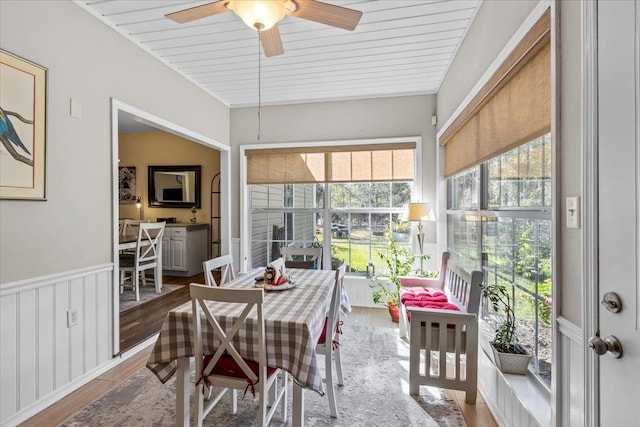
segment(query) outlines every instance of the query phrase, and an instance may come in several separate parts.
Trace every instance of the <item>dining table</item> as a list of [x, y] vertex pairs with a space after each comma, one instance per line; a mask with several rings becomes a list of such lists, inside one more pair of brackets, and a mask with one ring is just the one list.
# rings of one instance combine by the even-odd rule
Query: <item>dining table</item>
[[135, 249], [136, 247], [138, 236], [137, 234], [119, 234], [119, 244], [118, 248], [120, 251], [130, 249]]
[[[323, 328], [335, 284], [335, 272], [330, 270], [287, 269], [290, 285], [266, 290], [263, 305], [268, 366], [281, 368], [293, 377], [293, 391], [292, 420], [294, 427], [304, 426], [304, 390], [312, 390], [324, 395], [324, 388], [321, 371], [317, 360], [315, 348]], [[176, 426], [189, 426], [190, 413], [189, 409], [190, 393], [196, 389], [191, 380], [191, 359], [194, 354], [193, 336], [192, 305], [190, 301], [168, 312], [146, 365], [163, 384], [176, 374]], [[250, 288], [256, 286], [256, 278], [263, 276], [264, 268], [251, 271], [225, 284], [224, 288]], [[211, 301], [207, 303], [214, 316], [219, 319], [223, 317], [229, 322], [240, 314], [241, 309], [224, 303]], [[236, 346], [244, 358], [249, 353], [257, 354], [257, 340], [250, 327], [245, 332], [237, 335], [245, 341]], [[209, 323], [203, 322], [203, 337], [213, 337]], [[205, 349], [212, 353], [216, 343], [204, 342]]]

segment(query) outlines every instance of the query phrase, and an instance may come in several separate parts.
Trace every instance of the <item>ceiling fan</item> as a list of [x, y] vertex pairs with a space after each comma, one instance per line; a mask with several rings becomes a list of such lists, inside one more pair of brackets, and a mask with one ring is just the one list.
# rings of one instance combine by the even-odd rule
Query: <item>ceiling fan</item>
[[335, 27], [353, 31], [357, 25], [362, 15], [361, 11], [312, 0], [221, 0], [171, 13], [164, 16], [178, 23], [185, 23], [206, 17], [227, 12], [231, 10], [237, 15], [251, 28], [258, 31], [262, 46], [267, 57], [283, 54], [284, 50], [277, 25], [286, 15], [290, 15]]

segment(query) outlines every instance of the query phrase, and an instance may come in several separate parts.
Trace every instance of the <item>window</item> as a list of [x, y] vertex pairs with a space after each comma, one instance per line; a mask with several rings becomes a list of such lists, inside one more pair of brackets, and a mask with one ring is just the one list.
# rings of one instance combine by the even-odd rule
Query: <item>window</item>
[[[411, 241], [407, 226], [400, 226], [400, 217], [411, 199], [413, 187], [415, 142], [390, 143], [327, 147], [288, 147], [284, 149], [247, 150], [251, 238], [251, 267], [259, 267], [280, 256], [280, 248], [285, 245], [302, 247], [319, 246], [330, 248], [323, 259], [325, 269], [329, 267], [327, 253], [330, 253], [331, 267], [335, 268], [344, 261], [347, 265], [347, 272], [366, 275], [368, 262], [373, 262], [377, 272], [383, 268], [378, 252], [387, 250], [385, 230], [390, 227], [397, 232], [398, 244], [409, 246]], [[288, 167], [285, 174], [280, 166], [284, 161]]]
[[[387, 251], [387, 242], [385, 236], [385, 231], [391, 224], [392, 229], [398, 226], [404, 207], [411, 201], [412, 182], [365, 182], [332, 184], [328, 185], [330, 195], [329, 213], [331, 221], [331, 234], [326, 241], [330, 242], [332, 251], [332, 268], [345, 261], [349, 272], [366, 273], [368, 261], [372, 261], [377, 271], [382, 271], [383, 265], [377, 253]], [[410, 242], [409, 233], [396, 233], [398, 245], [408, 246]]]
[[[551, 135], [545, 135], [448, 179], [448, 246], [455, 261], [469, 270], [484, 268], [486, 281], [507, 286], [513, 297], [519, 342], [528, 348], [535, 357], [531, 369], [548, 388], [551, 380], [551, 289], [551, 260], [552, 239], [551, 222]], [[487, 304], [483, 309], [483, 318], [493, 327], [501, 321]]]

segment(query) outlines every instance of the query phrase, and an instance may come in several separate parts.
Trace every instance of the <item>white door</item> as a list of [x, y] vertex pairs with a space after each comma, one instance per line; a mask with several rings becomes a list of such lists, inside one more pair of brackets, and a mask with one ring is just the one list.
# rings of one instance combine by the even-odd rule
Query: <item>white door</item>
[[619, 339], [623, 349], [622, 358], [616, 359], [607, 354], [599, 357], [600, 376], [599, 380], [600, 426], [640, 426], [640, 272], [640, 219], [640, 5], [639, 1], [617, 0], [598, 1], [598, 104], [599, 204], [598, 208], [599, 244], [599, 301], [608, 292], [615, 292], [622, 299], [622, 311], [613, 313], [601, 306], [599, 313], [599, 334], [601, 338], [613, 335]]

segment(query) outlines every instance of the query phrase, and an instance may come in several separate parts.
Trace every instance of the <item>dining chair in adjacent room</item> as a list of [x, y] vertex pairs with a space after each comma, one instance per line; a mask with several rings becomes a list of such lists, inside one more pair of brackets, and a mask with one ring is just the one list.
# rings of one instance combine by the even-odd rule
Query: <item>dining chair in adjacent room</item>
[[[140, 223], [149, 223], [149, 220], [144, 220], [128, 219], [129, 218], [121, 220], [121, 225], [119, 224], [120, 235], [138, 235], [138, 228]], [[136, 250], [132, 249], [125, 249], [119, 252], [122, 254], [134, 254]]]
[[157, 223], [140, 223], [138, 230], [138, 237], [134, 254], [125, 253], [119, 255], [120, 285], [121, 293], [129, 280], [135, 292], [136, 301], [139, 301], [139, 281], [142, 280], [143, 286], [146, 286], [146, 271], [152, 269], [155, 286], [157, 294], [161, 292], [161, 283], [162, 267], [161, 263], [162, 245], [162, 239], [165, 226], [164, 222]]
[[126, 235], [128, 234], [133, 235], [138, 234], [138, 230], [139, 224], [144, 223], [148, 223], [151, 221], [147, 220], [125, 219], [123, 221], [123, 225], [121, 230], [121, 234]]
[[340, 354], [340, 337], [341, 333], [340, 308], [341, 297], [343, 290], [343, 281], [346, 270], [346, 264], [343, 262], [341, 266], [336, 270], [335, 277], [335, 283], [327, 317], [326, 317], [324, 327], [316, 348], [316, 353], [325, 355], [325, 366], [327, 393], [330, 409], [331, 417], [338, 417], [333, 376], [333, 364], [332, 359], [335, 359], [337, 379], [337, 385], [343, 385], [343, 379]]
[[[213, 258], [203, 262], [203, 268], [205, 279], [205, 283], [209, 286], [222, 286], [226, 283], [236, 278], [236, 275], [234, 269], [232, 255], [228, 254]], [[215, 279], [213, 273], [215, 269], [220, 269], [220, 280], [218, 284]]]
[[[192, 284], [190, 290], [194, 323], [194, 334], [193, 338], [195, 362], [196, 388], [193, 402], [194, 406], [194, 418], [198, 427], [202, 426], [203, 420], [229, 389], [243, 391], [257, 397], [258, 403], [257, 426], [267, 426], [279, 405], [283, 422], [287, 422], [287, 393], [288, 373], [267, 365], [265, 324], [263, 314], [264, 290], [250, 288], [238, 289]], [[249, 360], [241, 356], [234, 340], [246, 328], [242, 326], [248, 322], [257, 328], [257, 354]], [[233, 323], [224, 324], [216, 317], [216, 313], [207, 302], [224, 302], [225, 312], [236, 306], [242, 312]], [[205, 385], [220, 391], [204, 405], [203, 389]], [[232, 412], [236, 414], [235, 399], [232, 399]], [[203, 322], [207, 322], [208, 331], [203, 332]]]
[[285, 246], [285, 247], [280, 248], [280, 252], [285, 262], [285, 267], [290, 268], [317, 269], [322, 269], [322, 254], [323, 248], [319, 247], [310, 247], [306, 248]]

